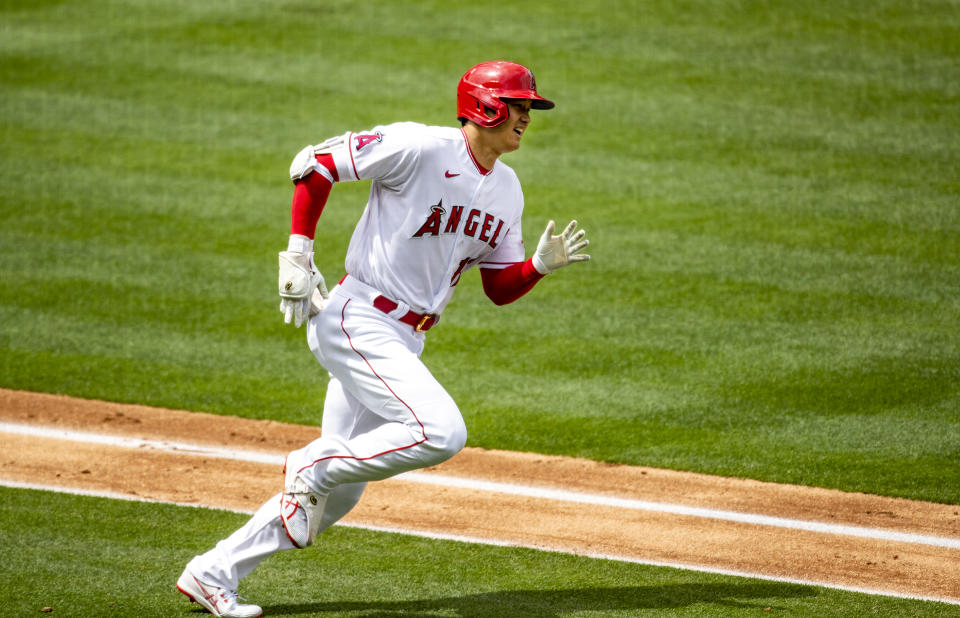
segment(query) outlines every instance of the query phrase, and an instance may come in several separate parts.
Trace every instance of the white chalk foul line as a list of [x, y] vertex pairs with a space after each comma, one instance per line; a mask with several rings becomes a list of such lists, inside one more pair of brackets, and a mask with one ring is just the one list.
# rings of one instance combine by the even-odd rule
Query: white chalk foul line
[[239, 450], [159, 440], [152, 440], [72, 430], [53, 427], [47, 427], [13, 423], [0, 422], [0, 433], [6, 433], [61, 440], [128, 448], [146, 448], [160, 451], [252, 462], [258, 463], [283, 465], [285, 456], [272, 453]]
[[[420, 472], [409, 472], [393, 477], [403, 481], [542, 499], [653, 512], [799, 530], [825, 534], [851, 536], [885, 541], [920, 544], [960, 550], [960, 539], [902, 532], [890, 530], [785, 518], [752, 513], [745, 513], [577, 492]], [[0, 422], [0, 432], [131, 448], [146, 448], [169, 452], [260, 463], [282, 465], [284, 461], [283, 455], [157, 440], [142, 439], [23, 424]]]
[[948, 548], [960, 549], [960, 539], [924, 535], [880, 529], [793, 519], [750, 513], [721, 510], [566, 491], [546, 488], [517, 485], [433, 474], [415, 473], [405, 473], [395, 477], [403, 480], [438, 485], [510, 494], [545, 499], [664, 513], [758, 525], [762, 525], [829, 534], [852, 536], [898, 542], [931, 545]]
[[[701, 565], [647, 560], [622, 556], [582, 552], [578, 550], [529, 544], [479, 537], [473, 537], [405, 528], [394, 528], [364, 524], [341, 522], [334, 525], [341, 527], [353, 528], [385, 533], [400, 534], [440, 540], [504, 547], [513, 547], [573, 555], [594, 559], [633, 563], [647, 566], [662, 567], [800, 585], [812, 586], [873, 595], [960, 605], [960, 600], [955, 599], [909, 594], [893, 591], [874, 589], [823, 582], [718, 568]], [[255, 509], [230, 509], [199, 504], [153, 499], [113, 492], [16, 482], [0, 479], [0, 486], [18, 489], [29, 489], [103, 498], [216, 510], [252, 515]]]

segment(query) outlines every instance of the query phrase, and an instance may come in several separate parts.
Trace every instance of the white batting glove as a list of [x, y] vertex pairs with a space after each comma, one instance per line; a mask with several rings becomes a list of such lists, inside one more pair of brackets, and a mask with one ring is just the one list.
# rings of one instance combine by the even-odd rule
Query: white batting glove
[[312, 250], [308, 252], [288, 251], [279, 252], [279, 280], [280, 310], [284, 315], [284, 322], [289, 325], [292, 321], [297, 329], [305, 320], [320, 311], [329, 295], [323, 277], [319, 272], [313, 260]]
[[556, 223], [551, 219], [540, 239], [535, 253], [532, 258], [532, 262], [537, 271], [545, 275], [574, 262], [586, 261], [590, 259], [590, 255], [577, 253], [588, 245], [590, 240], [585, 239], [585, 230], [574, 231], [578, 225], [576, 220], [571, 221], [560, 235], [553, 235]]

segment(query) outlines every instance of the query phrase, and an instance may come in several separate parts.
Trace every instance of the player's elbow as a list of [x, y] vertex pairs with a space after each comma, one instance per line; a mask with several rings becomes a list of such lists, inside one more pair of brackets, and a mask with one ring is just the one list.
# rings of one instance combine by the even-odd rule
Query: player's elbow
[[488, 297], [495, 305], [499, 306], [503, 306], [512, 303], [515, 299], [508, 296], [494, 293], [487, 292]]
[[498, 286], [492, 278], [484, 279], [484, 284], [483, 288], [486, 296], [497, 306], [501, 306], [509, 304], [517, 300], [518, 296], [509, 293], [509, 290], [502, 286]]

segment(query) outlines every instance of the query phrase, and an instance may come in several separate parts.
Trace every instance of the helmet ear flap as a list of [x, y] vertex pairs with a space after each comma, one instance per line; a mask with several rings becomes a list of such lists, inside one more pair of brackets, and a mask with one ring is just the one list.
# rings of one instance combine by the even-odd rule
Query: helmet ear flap
[[507, 105], [496, 96], [482, 90], [481, 88], [470, 93], [475, 104], [474, 113], [468, 116], [468, 119], [473, 121], [479, 125], [488, 128], [497, 126], [501, 124], [508, 118], [509, 114]]
[[509, 114], [506, 104], [499, 100], [496, 94], [481, 86], [473, 85], [462, 80], [458, 87], [457, 98], [458, 118], [469, 120], [480, 126], [489, 128], [497, 126], [506, 120]]

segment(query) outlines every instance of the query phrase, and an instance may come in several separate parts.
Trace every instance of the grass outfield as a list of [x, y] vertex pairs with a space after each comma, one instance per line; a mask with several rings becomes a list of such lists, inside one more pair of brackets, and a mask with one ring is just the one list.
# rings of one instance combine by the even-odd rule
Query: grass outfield
[[[521, 150], [506, 157], [525, 185], [527, 247], [533, 247], [547, 219], [579, 218], [592, 240], [593, 262], [552, 275], [516, 305], [496, 309], [481, 293], [477, 272], [467, 273], [440, 327], [431, 333], [424, 359], [462, 407], [472, 444], [960, 503], [960, 116], [960, 7], [954, 2], [559, 2], [547, 0], [489, 5], [394, 0], [374, 2], [192, 2], [8, 0], [0, 11], [0, 386], [285, 421], [317, 423], [326, 380], [297, 331], [282, 324], [275, 292], [276, 252], [285, 247], [291, 187], [286, 176], [289, 159], [304, 145], [344, 131], [400, 120], [453, 124], [454, 85], [466, 67], [484, 59], [509, 58], [530, 64], [557, 110], [536, 114]], [[331, 281], [340, 277], [347, 238], [366, 198], [367, 182], [338, 186], [320, 222], [318, 262]]]
[[[497, 547], [335, 527], [323, 535], [317, 545], [301, 553], [287, 552], [274, 556], [243, 581], [241, 593], [271, 616], [317, 615], [326, 617], [397, 616], [549, 617], [666, 615], [687, 616], [754, 616], [768, 608], [779, 614], [830, 616], [957, 616], [957, 608], [941, 603], [896, 599], [814, 587], [708, 574], [523, 549]], [[187, 560], [244, 523], [248, 516], [222, 511], [0, 488], [0, 544], [5, 550], [0, 566], [0, 602], [6, 615], [26, 616], [52, 606], [54, 616], [193, 616], [188, 600], [174, 590], [175, 582]]]

